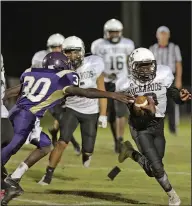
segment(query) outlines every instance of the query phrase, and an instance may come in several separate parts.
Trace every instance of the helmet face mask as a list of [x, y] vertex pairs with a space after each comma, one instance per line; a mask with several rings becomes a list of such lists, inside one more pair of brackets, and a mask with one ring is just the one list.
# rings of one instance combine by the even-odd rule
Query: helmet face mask
[[122, 35], [122, 31], [106, 31], [106, 39], [113, 43], [118, 43], [120, 40]]
[[81, 50], [81, 48], [77, 49], [64, 49], [64, 51], [65, 55], [69, 58], [71, 62], [73, 67], [75, 68], [73, 69], [79, 68], [77, 67], [81, 66], [82, 62], [83, 62], [84, 56]]
[[139, 62], [134, 62], [132, 66], [132, 75], [135, 80], [140, 84], [148, 85], [149, 84], [153, 81], [156, 76], [156, 62], [154, 59], [153, 61]]
[[51, 52], [62, 52], [62, 45], [60, 46], [51, 46], [47, 49]]
[[63, 47], [63, 51], [65, 54], [70, 60], [74, 69], [77, 69], [82, 63], [84, 59], [85, 52], [85, 48], [84, 43], [79, 37], [74, 36], [70, 36], [64, 40]]

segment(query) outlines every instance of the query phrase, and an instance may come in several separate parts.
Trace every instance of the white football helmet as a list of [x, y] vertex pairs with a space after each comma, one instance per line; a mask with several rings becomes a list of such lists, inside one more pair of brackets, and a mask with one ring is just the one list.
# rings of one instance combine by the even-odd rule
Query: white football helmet
[[70, 58], [73, 66], [76, 68], [80, 66], [84, 58], [85, 53], [85, 49], [84, 42], [79, 37], [73, 36], [69, 36], [71, 37], [66, 38], [63, 43], [63, 49], [64, 53], [70, 52], [74, 52], [74, 53], [73, 57]]
[[[104, 25], [104, 38], [108, 40], [109, 40], [114, 43], [118, 43], [119, 42], [121, 37], [122, 37], [123, 25], [120, 21], [115, 19], [110, 19], [112, 20], [108, 20]], [[109, 32], [119, 32], [118, 35], [119, 36], [111, 37], [109, 33]]]
[[53, 47], [62, 46], [63, 43], [65, 38], [64, 37], [64, 36], [58, 33], [52, 35], [48, 38], [47, 43], [47, 47]]
[[140, 84], [146, 85], [152, 82], [153, 80], [156, 76], [156, 72], [157, 66], [155, 58], [153, 54], [149, 49], [143, 48], [139, 48], [137, 49], [136, 49], [130, 54], [129, 59], [129, 68], [133, 79], [137, 84], [142, 85]]

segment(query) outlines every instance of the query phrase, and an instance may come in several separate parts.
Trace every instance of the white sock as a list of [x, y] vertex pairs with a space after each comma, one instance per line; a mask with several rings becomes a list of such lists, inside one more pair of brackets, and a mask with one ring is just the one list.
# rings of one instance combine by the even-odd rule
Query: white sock
[[88, 168], [90, 165], [91, 160], [92, 156], [89, 156], [88, 160], [83, 163], [84, 167]]
[[167, 194], [169, 197], [173, 197], [171, 196], [176, 195], [176, 193], [174, 189], [172, 187], [171, 191], [167, 192]]
[[20, 178], [22, 177], [24, 173], [28, 170], [28, 168], [27, 164], [26, 164], [23, 162], [22, 162], [13, 173], [11, 176], [11, 178], [15, 179]]

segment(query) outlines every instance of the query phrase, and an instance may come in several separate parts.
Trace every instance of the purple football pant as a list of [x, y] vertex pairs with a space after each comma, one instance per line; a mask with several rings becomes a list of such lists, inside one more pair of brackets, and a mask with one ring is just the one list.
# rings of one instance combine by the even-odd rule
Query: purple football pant
[[[12, 140], [7, 146], [2, 149], [1, 153], [1, 157], [2, 165], [5, 165], [11, 157], [13, 155], [17, 153], [17, 152], [23, 145], [26, 141], [28, 137], [28, 136], [34, 127], [36, 119], [36, 116], [29, 111], [15, 106], [11, 111], [10, 120], [12, 123], [14, 130], [14, 135]], [[41, 132], [40, 137], [39, 145], [37, 145], [41, 148], [43, 147], [50, 146], [51, 145], [51, 141], [48, 136], [43, 132]]]

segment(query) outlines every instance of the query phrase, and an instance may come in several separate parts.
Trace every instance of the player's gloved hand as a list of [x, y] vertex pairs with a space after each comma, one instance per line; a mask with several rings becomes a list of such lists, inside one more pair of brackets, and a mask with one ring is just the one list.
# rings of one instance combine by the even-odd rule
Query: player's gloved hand
[[141, 107], [140, 108], [149, 112], [150, 112], [151, 115], [155, 115], [156, 112], [155, 103], [153, 99], [149, 97], [147, 97], [148, 105]]
[[98, 126], [104, 128], [108, 127], [107, 126], [107, 116], [100, 115], [98, 121]]
[[191, 99], [191, 95], [187, 89], [181, 89], [180, 93], [180, 97], [182, 101], [186, 101]]

